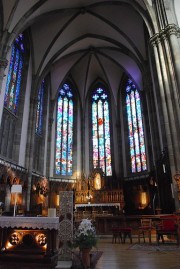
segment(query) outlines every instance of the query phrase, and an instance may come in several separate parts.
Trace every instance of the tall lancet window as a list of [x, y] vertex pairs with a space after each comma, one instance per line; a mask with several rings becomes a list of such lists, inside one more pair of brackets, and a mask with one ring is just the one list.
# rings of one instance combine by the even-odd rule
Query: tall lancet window
[[10, 61], [9, 69], [7, 77], [6, 87], [4, 105], [7, 108], [13, 113], [16, 114], [18, 106], [20, 90], [21, 87], [22, 75], [24, 60], [23, 58], [24, 54], [24, 37], [21, 33], [16, 39], [13, 44], [12, 47], [12, 51]]
[[56, 174], [65, 176], [68, 175], [72, 175], [72, 161], [73, 149], [72, 151], [73, 143], [73, 128], [74, 110], [74, 106], [72, 89], [68, 83], [65, 83], [59, 90], [58, 100], [57, 105], [57, 120], [56, 141], [56, 151], [55, 172]]
[[109, 104], [108, 95], [105, 89], [99, 87], [97, 88], [96, 88], [92, 95], [92, 135], [93, 157], [93, 167], [101, 167], [107, 177], [112, 175], [111, 156], [110, 130], [110, 117]]
[[141, 172], [147, 170], [147, 163], [145, 147], [145, 142], [143, 126], [142, 114], [141, 103], [140, 95], [135, 85], [132, 81], [133, 80], [128, 79], [126, 86], [126, 101], [127, 117], [128, 121], [129, 141], [130, 150], [131, 166], [131, 171], [132, 173]]
[[43, 114], [43, 109], [44, 93], [44, 80], [43, 80], [39, 88], [38, 95], [37, 105], [36, 116], [36, 132], [38, 135], [42, 135], [42, 130]]

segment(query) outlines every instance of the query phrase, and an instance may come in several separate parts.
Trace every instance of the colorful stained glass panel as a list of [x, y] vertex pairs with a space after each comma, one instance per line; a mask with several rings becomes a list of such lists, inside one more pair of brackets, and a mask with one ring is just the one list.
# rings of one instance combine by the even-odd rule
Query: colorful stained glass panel
[[131, 165], [131, 173], [140, 172], [147, 170], [147, 165], [145, 147], [145, 140], [144, 136], [143, 123], [141, 107], [141, 102], [139, 93], [132, 81], [132, 80], [129, 79], [126, 86], [126, 102], [127, 118], [128, 122], [129, 138], [130, 153]]
[[14, 42], [12, 46], [12, 50], [11, 55], [9, 68], [7, 77], [5, 95], [4, 102], [4, 106], [9, 109], [12, 113], [17, 114], [18, 105], [19, 101], [19, 97], [21, 85], [22, 75], [24, 60], [23, 56], [24, 50], [24, 41], [23, 36], [21, 33], [19, 36]]
[[57, 120], [56, 141], [56, 153], [55, 172], [57, 175], [61, 175], [65, 176], [68, 175], [72, 175], [72, 159], [73, 153], [72, 149], [73, 145], [73, 132], [74, 110], [73, 95], [69, 84], [65, 83], [59, 91], [59, 94], [57, 108]]
[[93, 155], [93, 166], [96, 167], [101, 167], [104, 172], [107, 176], [112, 176], [111, 155], [110, 134], [110, 126], [109, 105], [108, 96], [105, 90], [101, 88], [97, 88], [93, 93], [92, 98], [92, 133]]

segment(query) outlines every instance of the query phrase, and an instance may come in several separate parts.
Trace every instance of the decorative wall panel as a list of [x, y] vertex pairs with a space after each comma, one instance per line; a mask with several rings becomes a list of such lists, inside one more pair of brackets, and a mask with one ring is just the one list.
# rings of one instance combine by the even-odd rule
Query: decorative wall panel
[[60, 191], [59, 195], [60, 197], [60, 202], [59, 221], [60, 219], [59, 226], [58, 238], [59, 244], [59, 255], [58, 259], [66, 261], [67, 260], [71, 260], [72, 258], [72, 252], [70, 246], [69, 248], [69, 243], [72, 241], [73, 237], [73, 191]]

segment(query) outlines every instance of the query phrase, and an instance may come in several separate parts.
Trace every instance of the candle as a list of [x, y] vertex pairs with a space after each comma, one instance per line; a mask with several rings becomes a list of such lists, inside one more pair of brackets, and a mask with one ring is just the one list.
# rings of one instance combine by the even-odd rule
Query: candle
[[48, 217], [56, 217], [56, 208], [48, 208]]

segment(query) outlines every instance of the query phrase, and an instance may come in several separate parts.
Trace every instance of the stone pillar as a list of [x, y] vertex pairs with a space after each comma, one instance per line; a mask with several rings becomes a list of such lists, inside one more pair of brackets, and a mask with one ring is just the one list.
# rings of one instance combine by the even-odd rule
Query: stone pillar
[[[152, 90], [153, 86], [150, 80], [150, 71], [148, 68], [145, 73], [144, 71], [143, 78], [143, 89], [144, 87], [146, 93], [144, 97], [146, 99], [146, 103], [143, 104], [143, 114], [145, 110], [148, 116], [149, 114], [148, 120], [148, 122], [146, 118], [143, 120], [146, 120], [145, 124], [146, 128], [145, 137], [146, 141], [148, 141], [148, 144], [146, 148], [148, 155], [152, 153], [153, 158], [152, 159], [152, 163], [149, 163], [150, 160], [146, 160], [148, 161], [148, 166], [152, 168], [155, 164], [155, 160], [157, 160], [159, 156], [159, 151], [160, 153], [161, 149], [159, 141], [159, 134], [157, 126], [158, 122], [155, 103], [154, 97], [155, 97]], [[152, 152], [149, 148], [149, 143], [153, 144], [152, 145]]]
[[[156, 65], [158, 78], [160, 97], [160, 104], [156, 104], [158, 105], [162, 104], [163, 118], [168, 149], [170, 162], [170, 166], [172, 175], [172, 182], [173, 180], [173, 176], [178, 169], [180, 162], [180, 151], [179, 146], [178, 131], [179, 127], [177, 121], [177, 117], [174, 108], [175, 104], [172, 97], [174, 93], [177, 89], [173, 88], [173, 84], [171, 82], [171, 68], [172, 68], [169, 64], [170, 59], [168, 53], [168, 45], [166, 42], [166, 36], [164, 36], [164, 32], [160, 33], [162, 34], [157, 34], [151, 38], [151, 43], [153, 46]], [[174, 192], [176, 208], [179, 208], [179, 202], [177, 198], [176, 192]], [[175, 185], [173, 181], [174, 190], [176, 190]], [[164, 144], [163, 147], [167, 145]], [[165, 143], [165, 141], [162, 142]]]
[[8, 61], [4, 58], [0, 58], [0, 122], [1, 124], [1, 120], [3, 112], [4, 98], [4, 93], [2, 93], [2, 83], [5, 75], [4, 72], [8, 64]]
[[[158, 82], [160, 89], [163, 87], [161, 69], [160, 65], [158, 52], [157, 47], [158, 38], [159, 38], [158, 34], [155, 34], [150, 40], [150, 42], [153, 48], [154, 55], [156, 67]], [[157, 113], [158, 127], [159, 132], [160, 136], [160, 143], [161, 151], [163, 148], [163, 139], [164, 119], [162, 119], [161, 112], [159, 104], [159, 98], [156, 90], [154, 90], [155, 104]]]
[[49, 115], [48, 126], [48, 138], [47, 153], [47, 157], [46, 170], [46, 174], [49, 175], [50, 175], [50, 168], [51, 162], [50, 164], [51, 150], [51, 146], [52, 132], [52, 128], [54, 120], [53, 116], [54, 102], [55, 101], [51, 101], [50, 103], [49, 112], [50, 117]]
[[180, 106], [180, 47], [179, 43], [178, 38], [180, 35], [180, 29], [177, 25], [173, 24], [168, 24], [164, 30], [165, 32], [170, 45], [170, 47], [173, 63], [176, 79], [178, 87], [178, 93], [177, 91], [179, 103]]
[[8, 61], [6, 59], [2, 58], [0, 58], [0, 94], [1, 94], [2, 80], [3, 82], [4, 75], [4, 71], [6, 68], [8, 64]]
[[33, 158], [34, 146], [35, 132], [35, 128], [36, 112], [37, 98], [31, 98], [30, 103], [30, 108], [29, 125], [28, 129], [29, 133], [27, 139], [27, 151], [26, 162], [26, 166], [28, 169], [28, 179], [27, 196], [27, 210], [29, 210], [30, 206], [31, 187], [31, 183], [33, 166]]
[[165, 51], [162, 49], [164, 48], [163, 44], [163, 40], [162, 37], [159, 43], [158, 41], [158, 47], [160, 58], [160, 62], [162, 74], [163, 87], [163, 91], [161, 88], [161, 94], [163, 105], [164, 118], [165, 122], [165, 127], [168, 146], [169, 154], [169, 156], [172, 162], [171, 161], [171, 165], [175, 166], [175, 170], [177, 170], [178, 163], [180, 163], [180, 157], [179, 152], [180, 154], [179, 146], [179, 142], [178, 138], [179, 134], [177, 132], [177, 127], [175, 119], [174, 111], [174, 104], [172, 99], [172, 95], [170, 92], [170, 87], [172, 86], [169, 79], [169, 67], [166, 60], [167, 58]]
[[179, 88], [177, 84], [178, 84], [176, 79], [174, 63], [172, 54], [171, 53], [170, 45], [169, 43], [167, 31], [165, 30], [161, 31], [161, 37], [163, 42], [166, 55], [167, 59], [167, 64], [169, 71], [170, 88], [170, 92], [173, 102], [173, 107], [175, 115], [175, 120], [178, 126], [178, 130], [180, 127], [180, 116], [179, 118], [180, 112], [180, 103]]

